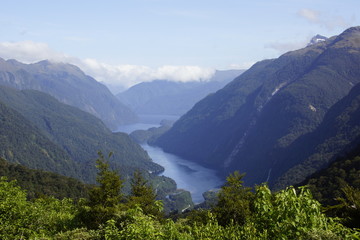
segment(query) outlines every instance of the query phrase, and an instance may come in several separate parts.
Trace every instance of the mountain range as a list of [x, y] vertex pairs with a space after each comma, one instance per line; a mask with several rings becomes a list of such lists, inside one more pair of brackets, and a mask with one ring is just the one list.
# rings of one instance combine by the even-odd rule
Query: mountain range
[[336, 36], [313, 43], [302, 49], [286, 53], [278, 58], [266, 60], [257, 63], [222, 89], [200, 101], [176, 122], [171, 129], [157, 139], [155, 144], [167, 151], [219, 170], [224, 176], [235, 170], [246, 173], [245, 182], [251, 185], [266, 182], [273, 186], [283, 186], [300, 182], [312, 173], [322, 168], [355, 145], [359, 138], [360, 132], [358, 127], [360, 120], [358, 105], [360, 74], [360, 27], [353, 27]]
[[127, 134], [111, 132], [101, 120], [90, 114], [79, 109], [65, 104], [45, 93], [34, 90], [18, 90], [4, 86], [0, 86], [0, 98], [2, 113], [1, 138], [2, 136], [1, 156], [10, 162], [19, 163], [31, 168], [46, 170], [77, 178], [89, 183], [94, 183], [96, 176], [95, 160], [98, 156], [96, 152], [101, 151], [105, 154], [113, 152], [111, 160], [112, 167], [116, 168], [125, 176], [129, 176], [137, 169], [147, 172], [155, 172], [162, 171], [162, 167], [152, 162], [145, 151], [137, 144], [133, 142]]
[[138, 114], [176, 115], [179, 116], [185, 113], [192, 108], [194, 104], [209, 94], [215, 92], [223, 87], [228, 83], [241, 74], [245, 70], [227, 70], [225, 71], [216, 71], [212, 78], [206, 81], [180, 82], [173, 82], [165, 80], [156, 80], [149, 82], [140, 83], [116, 95], [117, 98], [131, 109]]
[[31, 64], [24, 64], [12, 59], [6, 61], [0, 58], [0, 85], [9, 86], [20, 90], [29, 89], [38, 90], [49, 94], [63, 103], [77, 107], [101, 119], [109, 128], [114, 129], [122, 124], [134, 123], [137, 119], [137, 116], [117, 99], [105, 86], [91, 77], [86, 75], [76, 66], [69, 64], [51, 62], [47, 60]]

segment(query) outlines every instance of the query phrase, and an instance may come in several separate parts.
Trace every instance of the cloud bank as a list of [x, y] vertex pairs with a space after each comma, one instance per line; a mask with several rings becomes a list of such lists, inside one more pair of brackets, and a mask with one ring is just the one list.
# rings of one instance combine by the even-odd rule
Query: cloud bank
[[322, 27], [326, 28], [328, 30], [333, 30], [337, 28], [346, 28], [351, 26], [354, 21], [354, 19], [352, 18], [348, 20], [340, 16], [332, 16], [324, 14], [321, 12], [311, 9], [303, 8], [305, 9], [300, 9], [297, 13], [297, 15], [303, 18], [304, 18], [311, 23], [319, 25]]
[[114, 86], [119, 86], [126, 88], [141, 82], [154, 80], [155, 79], [166, 79], [172, 81], [179, 81], [183, 82], [192, 81], [205, 81], [211, 78], [215, 72], [215, 70], [211, 68], [205, 68], [197, 66], [173, 66], [167, 65], [156, 68], [151, 68], [147, 66], [131, 65], [113, 65], [97, 61], [96, 59], [82, 59], [70, 56], [52, 49], [45, 43], [41, 43], [29, 41], [25, 41], [21, 42], [0, 42], [0, 57], [7, 59], [15, 59], [21, 62], [28, 63], [32, 63], [47, 59], [51, 61], [70, 63], [76, 65], [82, 69], [85, 73], [106, 84]]

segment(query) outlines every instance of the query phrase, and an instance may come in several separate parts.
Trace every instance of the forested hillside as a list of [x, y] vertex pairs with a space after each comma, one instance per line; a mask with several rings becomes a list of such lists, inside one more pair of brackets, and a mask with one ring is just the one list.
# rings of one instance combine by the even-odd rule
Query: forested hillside
[[[48, 170], [54, 170], [44, 167], [48, 164], [55, 166], [62, 170], [56, 172], [68, 175], [75, 171], [75, 175], [71, 175], [88, 182], [94, 183], [96, 172], [94, 162], [97, 157], [97, 152], [100, 150], [104, 152], [113, 152], [112, 167], [117, 168], [125, 176], [129, 176], [136, 170], [156, 172], [161, 171], [162, 167], [152, 162], [144, 150], [130, 139], [128, 135], [121, 133], [113, 133], [98, 119], [90, 114], [73, 107], [61, 103], [54, 98], [44, 93], [33, 90], [24, 90], [20, 91], [6, 87], [0, 87], [0, 101], [19, 112], [48, 138], [68, 158], [64, 163], [73, 165], [68, 171], [65, 165], [57, 164], [53, 164], [49, 161], [34, 166], [29, 164], [26, 166]], [[34, 161], [28, 156], [23, 156], [23, 161]], [[13, 144], [14, 152], [20, 147], [16, 144]], [[11, 161], [12, 159], [4, 155], [5, 159]], [[11, 125], [18, 121], [10, 121]], [[13, 131], [9, 126], [7, 131]]]
[[24, 166], [25, 165], [11, 163], [1, 158], [0, 159], [0, 176], [6, 176], [8, 180], [15, 180], [22, 189], [26, 190], [28, 200], [29, 199], [33, 199], [44, 196], [53, 197], [60, 199], [67, 198], [77, 199], [87, 197], [90, 185], [86, 185], [78, 180], [74, 178], [66, 177], [62, 175], [51, 172], [40, 170], [31, 169]]
[[[158, 139], [156, 144], [165, 150], [216, 169], [226, 175], [234, 169], [247, 173], [245, 178], [247, 183], [251, 185], [265, 181], [273, 184], [291, 168], [304, 162], [306, 167], [290, 174], [285, 185], [296, 183], [334, 159], [349, 144], [358, 136], [357, 128], [352, 129], [360, 121], [356, 112], [356, 101], [350, 90], [360, 82], [360, 27], [353, 27], [339, 35], [301, 49], [289, 52], [276, 59], [261, 61], [216, 93], [207, 97], [198, 103], [186, 114], [177, 121], [172, 128]], [[295, 152], [287, 151], [295, 145], [299, 144], [302, 138], [313, 132], [321, 135], [316, 138], [319, 142], [309, 147], [310, 141], [303, 141]], [[338, 105], [341, 109], [335, 110], [335, 104], [347, 96], [355, 102], [352, 111], [347, 105]], [[329, 131], [323, 130], [317, 130], [321, 125], [324, 119], [324, 124], [332, 122], [335, 128]], [[337, 119], [341, 114], [345, 117]], [[333, 113], [329, 111], [334, 107]], [[354, 119], [349, 122], [347, 118]], [[297, 179], [297, 174], [302, 177]], [[309, 166], [308, 161], [312, 162]]]
[[59, 146], [50, 141], [37, 127], [28, 120], [24, 118], [21, 114], [10, 108], [5, 105], [0, 101], [0, 157], [4, 158], [13, 163], [18, 163], [31, 168], [43, 169], [44, 170], [56, 172], [68, 176], [76, 177], [77, 175], [78, 165], [73, 161], [71, 159], [70, 155]]
[[360, 84], [357, 84], [350, 92], [347, 96], [342, 99], [329, 109], [320, 125], [312, 132], [301, 137], [287, 148], [287, 149], [278, 156], [278, 165], [289, 166], [286, 156], [292, 156], [292, 163], [297, 163], [292, 167], [276, 182], [277, 188], [281, 188], [291, 184], [302, 182], [306, 177], [314, 172], [327, 166], [337, 158], [342, 157], [346, 155], [360, 144]]
[[301, 183], [301, 185], [308, 185], [313, 193], [315, 198], [321, 202], [326, 205], [333, 205], [337, 203], [337, 198], [344, 197], [344, 193], [342, 189], [348, 186], [350, 186], [360, 190], [360, 180], [359, 176], [360, 172], [360, 145], [358, 145], [350, 152], [346, 156], [340, 157], [324, 169], [317, 172], [308, 177], [306, 180]]

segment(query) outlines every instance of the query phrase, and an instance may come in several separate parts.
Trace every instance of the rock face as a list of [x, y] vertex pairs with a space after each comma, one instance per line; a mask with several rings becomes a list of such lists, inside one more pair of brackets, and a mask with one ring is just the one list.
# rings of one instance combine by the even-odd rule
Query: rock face
[[209, 81], [195, 82], [172, 82], [164, 80], [157, 80], [150, 82], [146, 82], [138, 84], [121, 93], [116, 95], [121, 101], [138, 114], [178, 115], [182, 115], [192, 108], [195, 103], [205, 97], [209, 94], [215, 92], [223, 87], [228, 83], [241, 74], [244, 70], [229, 70], [225, 71], [216, 71], [213, 77]]
[[54, 63], [47, 61], [43, 61], [32, 64], [25, 64], [12, 60], [4, 60], [0, 58], [0, 84], [18, 89], [32, 89], [41, 91], [49, 94], [65, 104], [72, 105], [92, 114], [99, 118], [111, 129], [115, 129], [118, 125], [135, 122], [137, 118], [135, 114], [125, 106], [114, 96], [110, 92], [106, 87], [89, 76], [85, 75], [79, 68], [73, 65], [61, 63]]
[[328, 38], [324, 36], [317, 34], [319, 35], [314, 36], [310, 41], [308, 44], [308, 46], [319, 43], [320, 42], [326, 41], [327, 39]]
[[[318, 134], [324, 135], [326, 131], [317, 129], [323, 124], [324, 119], [341, 99], [347, 96], [353, 87], [360, 83], [360, 27], [353, 27], [339, 35], [310, 45], [305, 48], [287, 53], [276, 59], [261, 61], [220, 90], [197, 103], [191, 110], [177, 121], [172, 128], [158, 139], [156, 144], [165, 150], [179, 155], [185, 158], [217, 169], [225, 175], [235, 170], [247, 173], [245, 183], [254, 184], [267, 181], [271, 184], [276, 182], [287, 173], [287, 180], [283, 184], [292, 184], [323, 166], [344, 149], [345, 145], [355, 139], [358, 133], [352, 132], [353, 136], [347, 140], [345, 127], [339, 132], [344, 133], [336, 142], [346, 141], [340, 149], [326, 144], [328, 138], [324, 137], [317, 142], [311, 142], [307, 137], [318, 130]], [[300, 172], [294, 171], [290, 174], [294, 178], [289, 177], [288, 170], [302, 163], [306, 163], [310, 157], [312, 163]], [[337, 109], [337, 114], [332, 114], [333, 118], [345, 111], [346, 107], [342, 104], [343, 108]], [[325, 143], [327, 151], [320, 151], [315, 147]], [[345, 117], [333, 121], [334, 124], [345, 121]], [[297, 173], [302, 177], [296, 178]], [[360, 118], [356, 118], [359, 123]]]

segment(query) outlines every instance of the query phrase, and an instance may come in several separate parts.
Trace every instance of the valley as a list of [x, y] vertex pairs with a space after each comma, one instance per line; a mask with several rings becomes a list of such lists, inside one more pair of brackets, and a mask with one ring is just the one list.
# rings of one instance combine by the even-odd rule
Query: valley
[[[20, 13], [25, 21], [4, 3], [5, 11], [0, 22], [7, 40], [0, 43], [0, 239], [76, 239], [109, 240], [230, 239], [238, 240], [261, 239], [295, 239], [304, 240], [327, 239], [360, 239], [360, 26], [351, 26], [360, 19], [356, 11], [351, 18], [332, 16], [328, 3], [317, 3], [297, 1], [295, 9], [283, 1], [270, 12], [273, 2], [241, 4], [235, 1], [214, 4], [204, 1], [188, 2], [138, 0], [134, 6], [132, 1], [86, 4], [73, 3], [65, 12], [58, 6], [59, 18], [45, 3]], [[95, 5], [99, 6], [86, 19], [86, 10]], [[351, 0], [353, 4], [344, 4], [336, 14], [343, 8], [358, 4]], [[76, 10], [76, 17], [71, 19], [72, 10]], [[248, 24], [250, 17], [259, 19]], [[11, 35], [9, 29], [18, 33]]]
[[[193, 202], [196, 204], [204, 202], [203, 193], [209, 190], [218, 189], [223, 183], [220, 177], [218, 177], [215, 170], [209, 169], [198, 164], [193, 161], [189, 161], [175, 155], [169, 153], [165, 153], [161, 148], [144, 143], [140, 145], [149, 155], [152, 160], [164, 168], [164, 171], [160, 174], [175, 180], [178, 189], [183, 189], [190, 192]], [[146, 130], [152, 127], [160, 127], [160, 122], [164, 120], [171, 121], [178, 119], [178, 116], [162, 115], [140, 115], [139, 118], [141, 122], [134, 124], [120, 126], [117, 131], [130, 134], [132, 131], [139, 130]]]

